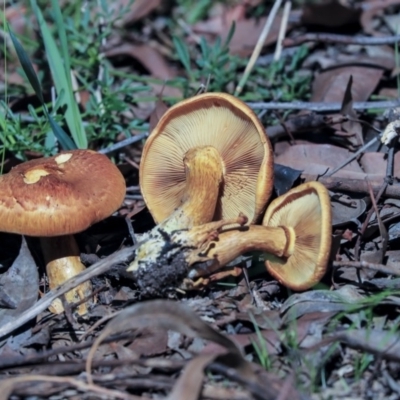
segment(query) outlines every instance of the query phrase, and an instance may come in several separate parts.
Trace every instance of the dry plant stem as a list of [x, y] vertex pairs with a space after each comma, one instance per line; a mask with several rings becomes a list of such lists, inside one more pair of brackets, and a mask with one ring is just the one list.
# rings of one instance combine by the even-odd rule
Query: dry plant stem
[[251, 226], [227, 231], [220, 233], [217, 240], [212, 242], [209, 246], [207, 251], [202, 253], [192, 252], [188, 258], [188, 264], [195, 268], [194, 263], [205, 262], [212, 260], [212, 264], [207, 263], [201, 266], [197, 269], [192, 269], [188, 275], [191, 279], [205, 275], [216, 271], [242, 254], [253, 251], [259, 251], [275, 255], [277, 257], [288, 257], [293, 253], [295, 238], [295, 234], [292, 228], [286, 227], [270, 227], [255, 225]]
[[379, 140], [380, 138], [381, 137], [377, 136], [365, 144], [354, 153], [347, 159], [337, 167], [330, 171], [326, 174], [323, 176], [327, 177], [330, 177], [343, 168], [355, 159], [367, 149]]
[[359, 44], [360, 45], [377, 45], [394, 44], [400, 41], [400, 35], [389, 36], [385, 37], [359, 37], [340, 35], [336, 34], [322, 33], [310, 33], [294, 38], [288, 38], [283, 41], [283, 46], [285, 47], [296, 46], [306, 42], [313, 41], [317, 41], [327, 43]]
[[369, 269], [378, 272], [384, 273], [390, 275], [400, 276], [400, 271], [385, 265], [381, 264], [371, 263], [364, 261], [334, 261], [331, 265], [335, 268], [340, 268], [347, 267], [361, 269]]
[[266, 39], [272, 26], [272, 24], [276, 16], [280, 6], [281, 6], [282, 0], [275, 0], [274, 4], [268, 16], [267, 20], [263, 29], [259, 37], [250, 59], [247, 65], [242, 77], [239, 82], [235, 90], [234, 96], [240, 95], [247, 80], [259, 56]]
[[274, 56], [274, 61], [278, 61], [280, 59], [282, 52], [282, 47], [283, 41], [285, 37], [288, 21], [292, 5], [291, 0], [286, 0], [284, 6], [282, 18], [278, 37], [276, 45], [276, 48]]
[[[275, 109], [288, 110], [306, 110], [320, 112], [329, 112], [340, 111], [342, 107], [342, 103], [336, 102], [329, 103], [323, 102], [309, 102], [295, 101], [293, 102], [246, 102], [247, 105], [254, 110], [271, 110]], [[400, 102], [398, 99], [393, 101], [381, 101], [359, 102], [353, 102], [353, 110], [380, 109], [395, 108], [400, 106]]]
[[[359, 260], [360, 255], [360, 251], [361, 241], [365, 233], [369, 223], [370, 219], [372, 216], [373, 212], [376, 212], [378, 218], [379, 213], [376, 211], [375, 207], [371, 207], [364, 221], [356, 242], [354, 250], [354, 254], [357, 261]], [[374, 196], [373, 189], [371, 182], [364, 181], [368, 189], [368, 193], [370, 196], [371, 200], [375, 205], [380, 199], [388, 186], [385, 182], [380, 188], [375, 198]]]
[[[40, 240], [46, 266], [46, 270], [48, 278], [50, 291], [55, 288], [86, 269], [86, 268], [81, 262], [79, 249], [73, 235], [64, 235], [66, 236], [46, 237], [42, 237]], [[92, 286], [89, 280], [65, 294], [66, 303], [75, 303], [91, 295]], [[64, 311], [60, 299], [52, 303], [52, 311], [58, 314]], [[86, 304], [82, 304], [77, 307], [78, 314], [83, 315], [88, 312]]]
[[[102, 396], [106, 396], [112, 398], [127, 400], [146, 400], [146, 398], [132, 395], [115, 390], [103, 388], [99, 386], [92, 383], [89, 384], [73, 378], [69, 377], [58, 377], [42, 375], [24, 375], [26, 376], [11, 377], [2, 382], [5, 386], [5, 390], [9, 390], [9, 395], [11, 395], [15, 386], [19, 383], [36, 382], [43, 382], [65, 384], [70, 385], [81, 391], [85, 393], [92, 392], [97, 393]], [[8, 398], [8, 395], [5, 396]]]
[[133, 258], [132, 257], [135, 247], [129, 247], [115, 253], [109, 257], [105, 258], [94, 264], [78, 275], [70, 279], [61, 285], [50, 291], [29, 309], [23, 312], [14, 320], [0, 327], [0, 339], [17, 329], [27, 322], [34, 318], [51, 305], [53, 301], [77, 286], [96, 276], [100, 275], [108, 271], [112, 265], [128, 261]]
[[[369, 194], [368, 184], [365, 180], [342, 178], [337, 178], [335, 176], [331, 177], [319, 177], [318, 181], [324, 185], [327, 189], [335, 191], [346, 191], [354, 193], [358, 193]], [[400, 199], [400, 185], [388, 185], [382, 195], [392, 198]], [[372, 187], [374, 193], [379, 193], [382, 187], [382, 183], [372, 181], [370, 183]], [[302, 178], [308, 181], [312, 181], [316, 179], [316, 175], [302, 174]]]

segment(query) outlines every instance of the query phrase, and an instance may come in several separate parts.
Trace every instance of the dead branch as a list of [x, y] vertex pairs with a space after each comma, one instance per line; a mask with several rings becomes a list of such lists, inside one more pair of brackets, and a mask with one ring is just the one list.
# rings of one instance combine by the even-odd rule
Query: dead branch
[[[346, 191], [354, 193], [358, 193], [369, 194], [368, 184], [366, 180], [350, 179], [346, 178], [324, 177], [319, 177], [317, 180], [326, 186], [329, 190], [338, 191]], [[388, 185], [382, 196], [398, 199], [400, 199], [400, 185]], [[382, 183], [376, 182], [370, 182], [374, 193], [376, 195], [382, 187]], [[302, 174], [302, 177], [307, 181], [315, 180], [316, 179], [315, 175]]]
[[[309, 102], [295, 101], [293, 102], [247, 102], [246, 104], [251, 108], [255, 110], [271, 110], [275, 109], [288, 110], [307, 110], [321, 112], [337, 112], [341, 110], [342, 104], [338, 102], [327, 103], [325, 102]], [[394, 108], [400, 106], [400, 100], [394, 100], [392, 101], [380, 101], [358, 102], [353, 102], [353, 110], [379, 109]]]
[[400, 271], [385, 265], [381, 264], [371, 263], [364, 261], [334, 261], [333, 264], [332, 264], [334, 268], [340, 268], [347, 267], [361, 269], [369, 269], [378, 272], [384, 273], [390, 275], [400, 276]]
[[400, 41], [400, 35], [396, 35], [383, 37], [353, 36], [349, 36], [336, 34], [324, 33], [309, 33], [293, 38], [286, 38], [283, 42], [283, 46], [286, 47], [296, 46], [310, 41], [314, 42], [333, 43], [351, 44], [366, 45], [377, 45], [394, 44]]
[[0, 327], [0, 338], [4, 337], [35, 317], [49, 307], [53, 301], [78, 285], [94, 277], [102, 274], [108, 271], [113, 265], [128, 261], [132, 256], [134, 252], [134, 247], [128, 247], [117, 252], [105, 258], [94, 264], [81, 273], [75, 276], [56, 288], [50, 291], [44, 296], [34, 305], [25, 311], [15, 319]]

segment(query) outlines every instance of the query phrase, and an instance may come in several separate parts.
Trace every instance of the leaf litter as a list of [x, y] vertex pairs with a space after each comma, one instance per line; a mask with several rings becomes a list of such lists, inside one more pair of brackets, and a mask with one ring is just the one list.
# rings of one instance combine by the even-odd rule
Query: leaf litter
[[[136, 166], [140, 163], [142, 142], [124, 148], [121, 166], [130, 188], [119, 214], [79, 234], [77, 238], [87, 270], [53, 291], [48, 289], [37, 241], [2, 234], [0, 256], [0, 385], [3, 398], [57, 398], [188, 399], [330, 399], [396, 399], [399, 395], [400, 354], [398, 328], [400, 257], [400, 191], [397, 187], [400, 167], [397, 132], [388, 145], [381, 143], [380, 135], [391, 121], [389, 111], [379, 112], [366, 106], [362, 111], [354, 111], [353, 102], [369, 102], [388, 92], [397, 99], [397, 49], [391, 44], [368, 45], [335, 43], [318, 40], [318, 34], [340, 34], [357, 38], [389, 37], [396, 34], [400, 1], [345, 2], [333, 1], [292, 7], [285, 37], [293, 39], [305, 33], [315, 34], [317, 39], [306, 46], [307, 54], [297, 67], [301, 73], [311, 77], [303, 99], [292, 95], [292, 100], [342, 104], [340, 113], [317, 112], [306, 110], [281, 113], [281, 109], [260, 116], [275, 146], [275, 191], [280, 195], [305, 180], [319, 180], [329, 187], [333, 210], [333, 241], [329, 270], [319, 285], [303, 293], [292, 293], [269, 276], [255, 255], [236, 259], [236, 272], [222, 281], [209, 278], [209, 285], [188, 293], [177, 292], [173, 299], [144, 301], [126, 269], [134, 251], [134, 243], [154, 225], [141, 197]], [[175, 83], [187, 73], [176, 56], [166, 19], [179, 16], [173, 32], [182, 34], [191, 58], [198, 50], [203, 35], [211, 47], [219, 35], [224, 41], [234, 21], [236, 28], [229, 45], [230, 63], [237, 63], [238, 56], [246, 60], [254, 49], [269, 9], [259, 1], [239, 1], [232, 4], [218, 3], [197, 14], [183, 1], [169, 9], [162, 6], [162, 1], [136, 1], [132, 5], [124, 0], [117, 3], [128, 10], [113, 28], [113, 38], [102, 51], [116, 70], [145, 76], [150, 79], [149, 91], [136, 97], [132, 111], [146, 120], [152, 129], [172, 102], [194, 94], [201, 82], [194, 80], [186, 87]], [[91, 279], [98, 301], [86, 317], [76, 317], [73, 306], [60, 315], [52, 315], [47, 309], [53, 300], [87, 279]], [[273, 103], [281, 100], [283, 87], [293, 89], [292, 82], [280, 81], [278, 90], [273, 89], [277, 71], [263, 74], [270, 66], [260, 61], [255, 67], [258, 79], [248, 82], [244, 100]], [[279, 13], [263, 46], [262, 58], [273, 56], [283, 15]], [[7, 15], [15, 30], [22, 33], [20, 20], [26, 9], [16, 17], [14, 7], [6, 7]], [[236, 80], [219, 89], [232, 92], [244, 67], [244, 62], [236, 70]], [[283, 60], [288, 66], [294, 53], [283, 47]], [[374, 137], [376, 141], [354, 158], [355, 151]], [[18, 75], [11, 75], [10, 84], [26, 85]], [[7, 153], [5, 166], [16, 161], [14, 155]], [[141, 102], [145, 96], [153, 96], [153, 102]], [[191, 23], [182, 17], [191, 11]], [[329, 177], [333, 170], [345, 163], [343, 167]]]

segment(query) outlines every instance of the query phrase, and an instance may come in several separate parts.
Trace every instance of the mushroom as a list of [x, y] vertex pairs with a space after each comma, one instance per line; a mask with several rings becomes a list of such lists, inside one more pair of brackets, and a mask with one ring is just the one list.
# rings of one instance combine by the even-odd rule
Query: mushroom
[[271, 202], [265, 214], [262, 226], [254, 225], [248, 227], [229, 229], [220, 233], [217, 239], [208, 243], [206, 250], [191, 252], [187, 259], [188, 263], [193, 268], [188, 275], [192, 279], [220, 269], [240, 255], [250, 251], [260, 251], [264, 253], [266, 269], [280, 282], [284, 285], [295, 290], [304, 290], [310, 288], [320, 280], [325, 273], [330, 251], [331, 241], [331, 210], [328, 190], [318, 182], [308, 182], [293, 189]]
[[243, 102], [231, 95], [222, 93], [206, 93], [185, 100], [172, 107], [164, 114], [147, 140], [143, 150], [140, 168], [140, 184], [143, 197], [150, 212], [157, 223], [168, 221], [178, 229], [187, 227], [188, 219], [192, 226], [199, 225], [214, 220], [236, 218], [241, 211], [253, 223], [263, 212], [272, 190], [273, 174], [273, 155], [269, 140], [261, 123], [251, 109]]
[[[73, 234], [85, 230], [91, 225], [109, 216], [122, 204], [125, 194], [125, 181], [118, 169], [106, 156], [90, 150], [71, 150], [52, 157], [32, 160], [18, 165], [5, 175], [0, 176], [0, 231], [40, 237], [50, 288], [53, 289], [68, 279], [86, 269], [80, 261], [80, 253]], [[91, 282], [85, 282], [67, 293], [65, 296], [67, 303], [78, 302], [91, 295]], [[60, 299], [52, 304], [54, 312], [59, 313], [63, 311]], [[84, 303], [78, 306], [79, 315], [87, 313], [87, 307]]]
[[[273, 188], [273, 157], [271, 145], [262, 125], [251, 109], [244, 103], [231, 95], [222, 93], [206, 93], [183, 101], [171, 108], [164, 114], [147, 140], [143, 150], [140, 168], [140, 186], [147, 207], [158, 225], [144, 237], [136, 252], [136, 257], [127, 270], [135, 272], [141, 268], [146, 271], [153, 265], [170, 264], [170, 254], [171, 246], [174, 251], [181, 246], [170, 236], [178, 230], [189, 230], [194, 227], [213, 221], [235, 220], [241, 211], [248, 217], [248, 223], [254, 223], [264, 210]], [[179, 280], [177, 273], [172, 270], [166, 275], [173, 276], [173, 280]]]

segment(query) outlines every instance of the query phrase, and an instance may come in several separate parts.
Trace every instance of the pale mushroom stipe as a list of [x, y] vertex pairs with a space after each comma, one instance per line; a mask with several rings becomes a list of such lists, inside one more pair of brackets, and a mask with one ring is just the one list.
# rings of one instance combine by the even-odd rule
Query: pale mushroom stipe
[[[231, 95], [220, 93], [206, 93], [183, 101], [172, 107], [164, 114], [147, 140], [144, 147], [140, 167], [140, 186], [147, 206], [158, 225], [144, 237], [137, 250], [135, 259], [127, 270], [132, 271], [140, 288], [151, 295], [166, 287], [171, 287], [182, 279], [185, 274], [185, 255], [193, 246], [200, 247], [215, 235], [215, 228], [200, 226], [211, 221], [218, 221], [219, 227], [234, 223], [253, 223], [264, 211], [273, 187], [273, 160], [272, 147], [261, 123], [251, 109], [244, 103]], [[186, 238], [184, 232], [189, 232], [195, 227], [199, 227]], [[247, 216], [246, 220], [238, 217], [241, 213]]]
[[[91, 225], [109, 216], [121, 206], [125, 195], [125, 180], [116, 166], [105, 156], [90, 150], [71, 150], [52, 157], [32, 160], [18, 165], [5, 175], [0, 176], [0, 231], [40, 237], [50, 288], [52, 289], [85, 269], [80, 260], [78, 247], [73, 235], [86, 229]], [[86, 282], [67, 293], [65, 297], [68, 303], [78, 302], [91, 295], [91, 282]], [[53, 311], [58, 313], [63, 311], [61, 301], [53, 302]], [[79, 315], [87, 313], [87, 305], [84, 303], [78, 306]]]
[[263, 226], [253, 225], [248, 227], [229, 229], [220, 233], [215, 241], [208, 243], [208, 249], [199, 252], [193, 251], [188, 258], [188, 262], [193, 268], [188, 275], [192, 279], [216, 271], [233, 260], [240, 255], [250, 251], [260, 251], [264, 253], [265, 264], [268, 271], [282, 284], [295, 290], [305, 290], [318, 283], [326, 271], [331, 247], [331, 209], [329, 195], [327, 189], [318, 182], [309, 182], [292, 189], [288, 192], [272, 201], [268, 207], [263, 220]]

